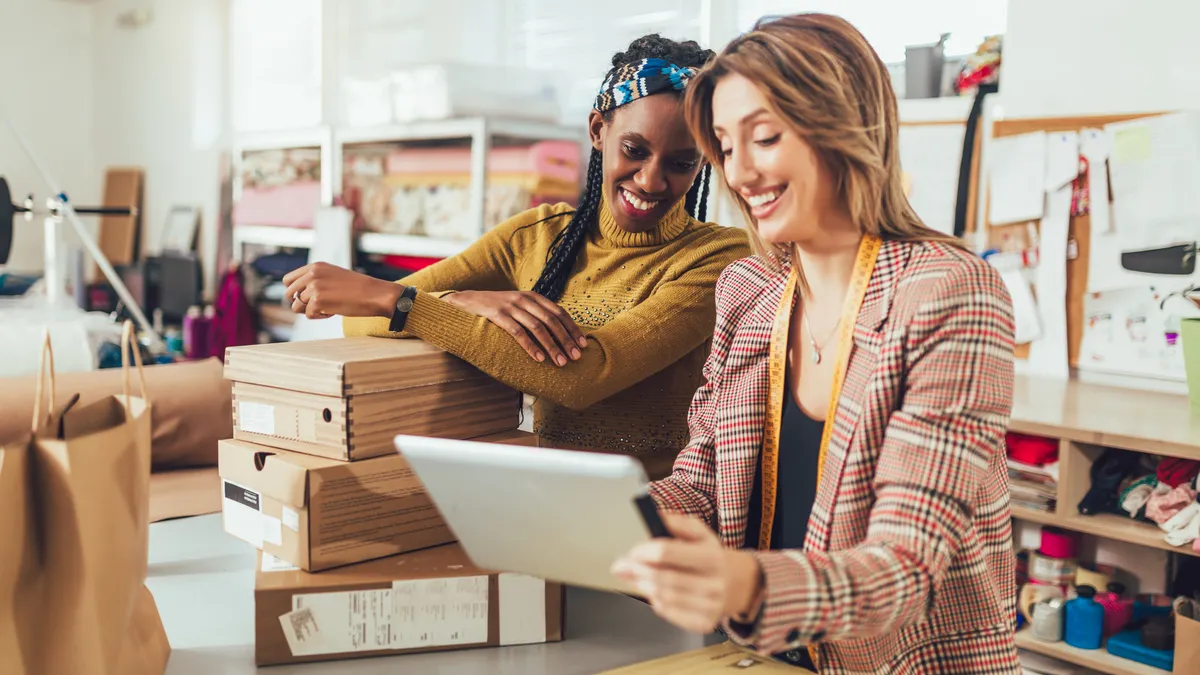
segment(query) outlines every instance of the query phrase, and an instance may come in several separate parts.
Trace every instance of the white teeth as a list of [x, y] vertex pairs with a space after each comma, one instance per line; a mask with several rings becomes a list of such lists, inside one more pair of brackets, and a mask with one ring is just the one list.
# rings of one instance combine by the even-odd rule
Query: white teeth
[[654, 208], [660, 202], [656, 201], [646, 201], [637, 197], [627, 190], [623, 190], [623, 193], [628, 202], [637, 209], [643, 211], [648, 211]]
[[771, 192], [754, 195], [746, 198], [747, 203], [753, 208], [756, 208], [770, 203], [774, 201], [779, 197], [780, 193], [779, 191], [771, 191]]

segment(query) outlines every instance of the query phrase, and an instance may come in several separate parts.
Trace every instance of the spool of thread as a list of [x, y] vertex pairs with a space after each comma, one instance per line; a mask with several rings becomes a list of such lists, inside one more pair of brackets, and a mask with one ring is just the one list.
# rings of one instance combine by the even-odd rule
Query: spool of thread
[[1094, 565], [1078, 564], [1073, 582], [1075, 586], [1089, 585], [1096, 589], [1107, 589], [1112, 582], [1113, 575], [1116, 571], [1114, 567], [1107, 565]]
[[1062, 588], [1058, 586], [1030, 583], [1020, 587], [1018, 603], [1019, 610], [1025, 621], [1032, 623], [1033, 619], [1033, 608], [1039, 602], [1052, 599], [1064, 600], [1066, 596]]
[[1066, 559], [1073, 559], [1078, 557], [1080, 544], [1080, 539], [1077, 533], [1071, 532], [1052, 526], [1044, 526], [1041, 530], [1041, 543], [1038, 553], [1049, 558]]
[[1050, 556], [1041, 551], [1030, 553], [1029, 576], [1031, 582], [1049, 585], [1060, 586], [1066, 586], [1072, 584], [1075, 579], [1078, 568], [1075, 558], [1059, 558], [1055, 556]]
[[1032, 634], [1035, 639], [1046, 642], [1062, 642], [1064, 631], [1064, 605], [1062, 599], [1053, 598], [1038, 602], [1033, 606]]

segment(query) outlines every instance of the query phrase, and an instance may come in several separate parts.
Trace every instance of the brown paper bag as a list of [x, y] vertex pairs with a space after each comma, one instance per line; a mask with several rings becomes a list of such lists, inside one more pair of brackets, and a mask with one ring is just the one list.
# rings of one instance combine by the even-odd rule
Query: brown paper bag
[[[128, 356], [133, 338], [132, 324], [127, 322], [122, 339], [124, 394], [106, 397], [84, 407], [73, 407], [74, 399], [55, 410], [53, 361], [48, 335], [45, 343], [31, 434], [23, 440], [0, 448], [0, 595], [0, 673], [11, 675], [163, 675], [171, 651], [153, 597], [145, 586], [148, 563], [150, 451], [150, 403], [131, 394]], [[141, 381], [143, 364], [135, 348], [136, 368]]]
[[1192, 618], [1176, 613], [1175, 618], [1175, 651], [1173, 673], [1180, 675], [1200, 675], [1200, 617]]

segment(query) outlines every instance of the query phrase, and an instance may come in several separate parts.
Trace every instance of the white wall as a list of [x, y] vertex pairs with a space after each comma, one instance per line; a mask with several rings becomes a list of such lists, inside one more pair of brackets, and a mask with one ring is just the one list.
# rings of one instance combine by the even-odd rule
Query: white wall
[[1195, 27], [1200, 25], [1200, 4], [1190, 0], [1150, 0], [1138, 3], [1116, 0], [1009, 0], [1008, 29], [1005, 37], [1000, 97], [1006, 118], [1137, 112], [1200, 107], [1200, 81], [1195, 68]]
[[[139, 166], [145, 171], [143, 251], [157, 252], [162, 225], [171, 206], [192, 205], [202, 208], [201, 250], [206, 266], [205, 278], [211, 280], [218, 228], [220, 159], [229, 143], [228, 68], [228, 0], [101, 0], [94, 5], [92, 74], [95, 88], [95, 165], [101, 170], [107, 166]], [[151, 8], [151, 21], [137, 28], [118, 25], [118, 16], [133, 8]]]
[[[93, 150], [93, 91], [89, 63], [93, 55], [92, 5], [46, 0], [1, 0], [0, 5], [0, 26], [4, 27], [0, 48], [0, 63], [5, 65], [0, 86], [0, 116], [9, 115], [60, 188], [77, 204], [95, 203], [102, 191], [101, 174], [96, 169]], [[18, 203], [32, 191], [40, 207], [50, 195], [50, 189], [8, 129], [0, 123], [0, 174], [7, 179]], [[7, 267], [8, 271], [39, 272], [43, 264], [41, 220], [28, 223], [18, 220], [13, 249]]]

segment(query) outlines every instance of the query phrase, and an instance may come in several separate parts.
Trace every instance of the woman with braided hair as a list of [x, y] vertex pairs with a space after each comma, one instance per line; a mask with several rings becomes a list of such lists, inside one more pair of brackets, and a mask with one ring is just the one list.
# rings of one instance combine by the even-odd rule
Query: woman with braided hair
[[294, 270], [285, 279], [295, 312], [314, 318], [343, 315], [346, 336], [417, 337], [452, 353], [500, 381], [535, 397], [535, 427], [545, 446], [633, 454], [640, 459], [651, 477], [665, 476], [688, 439], [687, 410], [702, 375], [715, 320], [714, 284], [729, 263], [751, 254], [745, 232], [705, 222], [708, 168], [685, 122], [681, 93], [714, 53], [696, 44], [651, 35], [635, 40], [626, 51], [615, 55], [588, 119], [591, 150], [585, 186], [575, 210], [564, 204], [542, 206], [517, 215], [493, 229], [461, 254], [392, 283], [320, 263]]

